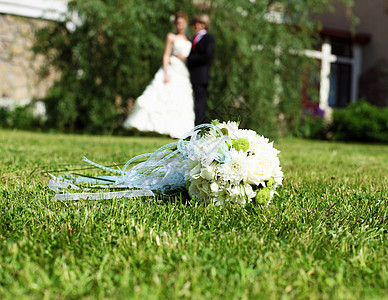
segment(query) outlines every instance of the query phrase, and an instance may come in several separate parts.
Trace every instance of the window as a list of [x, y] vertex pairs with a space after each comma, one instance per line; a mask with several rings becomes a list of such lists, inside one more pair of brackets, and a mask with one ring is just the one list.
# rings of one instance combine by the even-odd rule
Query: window
[[328, 101], [330, 107], [335, 108], [341, 108], [345, 107], [350, 103], [351, 99], [351, 80], [352, 68], [350, 64], [338, 63], [332, 63], [330, 73], [330, 80], [329, 97]]
[[341, 40], [327, 36], [321, 45], [317, 50], [309, 50], [305, 51], [307, 56], [317, 59], [320, 63], [320, 68], [319, 72], [320, 76], [319, 89], [319, 105], [321, 109], [330, 111], [330, 108], [340, 108], [345, 107], [351, 102], [357, 100], [358, 80], [360, 71], [361, 57], [361, 46], [353, 43], [351, 39], [343, 39]]

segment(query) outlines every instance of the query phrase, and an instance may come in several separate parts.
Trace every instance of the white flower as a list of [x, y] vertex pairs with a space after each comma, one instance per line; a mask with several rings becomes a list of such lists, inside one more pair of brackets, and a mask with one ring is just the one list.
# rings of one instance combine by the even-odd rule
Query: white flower
[[278, 158], [267, 154], [263, 155], [255, 155], [247, 157], [248, 163], [248, 170], [247, 183], [255, 185], [260, 185], [265, 186], [265, 181], [269, 180], [274, 174], [274, 172], [279, 165], [279, 161]]
[[234, 139], [238, 138], [238, 134], [239, 130], [236, 122], [232, 121], [227, 121], [229, 122], [224, 122], [218, 125], [218, 127], [222, 130], [223, 128], [227, 129], [227, 133], [230, 138], [233, 139]]
[[253, 152], [254, 148], [255, 150], [255, 145], [257, 145], [259, 138], [259, 137], [256, 132], [252, 130], [240, 129], [238, 131], [238, 138], [242, 138], [247, 140], [249, 144], [249, 150], [248, 148], [247, 152]]
[[253, 190], [252, 186], [250, 184], [244, 183], [244, 185], [242, 187], [246, 196], [251, 199], [255, 197], [256, 196], [256, 192], [254, 191]]
[[227, 190], [229, 194], [230, 201], [242, 204], [246, 203], [256, 196], [256, 194], [253, 190], [251, 185], [244, 183], [246, 184], [242, 184], [228, 187]]
[[215, 166], [213, 165], [208, 165], [210, 166], [206, 166], [202, 168], [201, 167], [200, 176], [203, 178], [210, 181], [213, 179], [214, 179], [215, 173]]
[[270, 144], [268, 139], [261, 136], [257, 136], [259, 137], [252, 142], [252, 147], [254, 154], [259, 155], [264, 155], [268, 154], [276, 157], [279, 152], [277, 149], [273, 148], [273, 142], [270, 142]]
[[220, 164], [216, 170], [216, 174], [222, 182], [227, 182], [230, 184], [238, 184], [242, 182], [242, 181], [246, 181], [247, 175], [247, 156], [242, 150], [238, 151], [232, 148], [230, 152], [233, 162], [230, 164]]
[[201, 170], [201, 166], [198, 162], [197, 165], [196, 163], [192, 169], [191, 169], [189, 173], [189, 177], [193, 179], [198, 179], [200, 176]]
[[188, 191], [191, 197], [193, 197], [194, 196], [203, 201], [209, 201], [211, 197], [211, 192], [209, 182], [201, 179], [196, 179], [198, 180], [193, 180], [191, 181], [189, 186]]
[[219, 190], [219, 184], [218, 186], [217, 182], [212, 182], [210, 185], [210, 189], [212, 193], [217, 193]]
[[243, 177], [243, 173], [237, 172], [241, 169], [233, 168], [238, 166], [237, 165], [227, 164], [221, 164], [217, 169], [216, 175], [219, 182], [224, 185], [229, 184], [238, 184], [242, 181]]
[[225, 190], [227, 190], [229, 194], [232, 201], [235, 201], [241, 197], [241, 189], [240, 185], [231, 185]]

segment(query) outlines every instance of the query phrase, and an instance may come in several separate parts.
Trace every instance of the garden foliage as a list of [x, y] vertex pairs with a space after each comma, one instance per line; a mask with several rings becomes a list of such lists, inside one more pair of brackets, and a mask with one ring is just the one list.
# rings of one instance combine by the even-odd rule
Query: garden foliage
[[8, 107], [0, 107], [0, 127], [5, 128], [13, 128], [24, 129], [28, 130], [41, 128], [45, 120], [40, 116], [36, 116], [34, 113], [34, 108], [32, 104], [24, 106]]
[[328, 124], [326, 124], [325, 120], [323, 117], [304, 112], [302, 116], [300, 124], [297, 129], [293, 133], [294, 136], [310, 139], [326, 139]]
[[334, 138], [338, 140], [370, 142], [388, 142], [388, 108], [379, 108], [362, 100], [351, 104], [345, 108], [340, 110], [335, 110], [333, 113], [332, 129]]
[[[330, 8], [334, 0], [290, 1], [272, 1], [268, 0], [256, 1], [225, 0], [201, 1], [207, 5], [194, 5], [192, 0], [156, 0], [151, 2], [135, 0], [74, 0], [69, 3], [70, 12], [66, 21], [53, 23], [44, 28], [37, 30], [34, 51], [47, 56], [47, 67], [52, 66], [62, 74], [51, 88], [46, 99], [48, 114], [48, 125], [64, 131], [112, 132], [119, 128], [134, 101], [142, 92], [162, 63], [162, 55], [166, 33], [173, 30], [171, 16], [178, 10], [183, 10], [190, 16], [199, 12], [208, 13], [212, 21], [210, 32], [216, 39], [216, 48], [209, 90], [209, 118], [241, 120], [241, 127], [250, 128], [268, 136], [275, 136], [281, 127], [284, 131], [293, 130], [299, 123], [301, 110], [300, 99], [304, 69], [311, 61], [302, 54], [303, 49], [310, 49], [315, 42], [318, 25], [310, 16]], [[78, 18], [77, 26], [68, 26], [71, 16], [76, 14]], [[351, 5], [353, 1], [341, 0], [346, 5]], [[193, 32], [191, 27], [187, 35], [192, 36]], [[47, 74], [47, 68], [41, 74]]]

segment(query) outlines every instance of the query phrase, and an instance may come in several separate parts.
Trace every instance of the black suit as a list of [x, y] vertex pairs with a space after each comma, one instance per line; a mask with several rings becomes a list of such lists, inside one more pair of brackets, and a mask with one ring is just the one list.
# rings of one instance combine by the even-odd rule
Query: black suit
[[196, 45], [191, 51], [187, 59], [187, 63], [190, 74], [191, 81], [193, 89], [195, 105], [195, 126], [207, 122], [206, 115], [206, 111], [207, 103], [206, 105], [207, 96], [208, 92], [207, 91], [209, 80], [209, 70], [212, 62], [215, 44], [214, 37], [206, 33], [199, 41]]

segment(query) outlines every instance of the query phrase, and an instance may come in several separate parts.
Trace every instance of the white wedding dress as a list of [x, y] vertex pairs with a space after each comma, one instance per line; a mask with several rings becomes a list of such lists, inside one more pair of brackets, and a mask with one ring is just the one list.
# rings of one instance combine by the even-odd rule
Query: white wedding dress
[[123, 123], [124, 128], [129, 129], [136, 129], [142, 132], [154, 132], [168, 135], [173, 138], [180, 138], [185, 133], [194, 127], [194, 121], [195, 117], [194, 110], [193, 93], [188, 70], [184, 62], [177, 58], [174, 54], [182, 53], [183, 55], [188, 56], [191, 49], [191, 42], [183, 39], [176, 39], [173, 45], [169, 68], [170, 81], [164, 84], [164, 72], [163, 67], [159, 69], [153, 80], [147, 87], [141, 96], [135, 102], [133, 111]]

